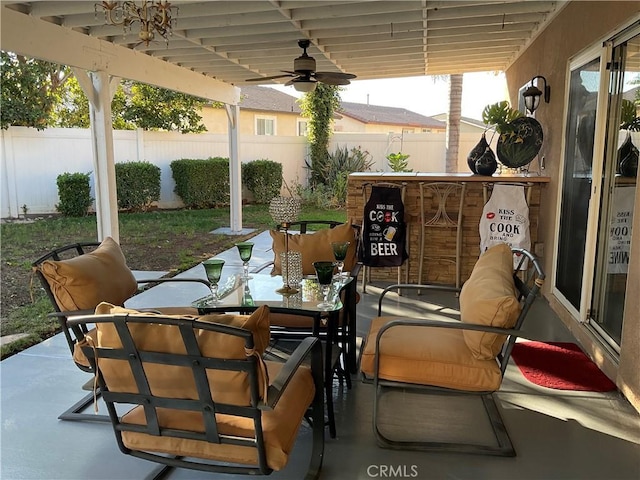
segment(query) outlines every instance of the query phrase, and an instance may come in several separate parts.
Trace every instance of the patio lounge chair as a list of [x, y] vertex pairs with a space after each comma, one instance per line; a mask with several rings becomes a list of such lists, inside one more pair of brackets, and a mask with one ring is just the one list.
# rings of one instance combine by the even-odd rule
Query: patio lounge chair
[[[514, 273], [512, 250], [505, 244], [499, 244], [486, 251], [478, 260], [471, 275], [460, 291], [460, 321], [429, 318], [404, 319], [381, 316], [383, 301], [393, 296], [387, 294], [400, 288], [407, 289], [458, 292], [454, 287], [427, 285], [394, 285], [384, 289], [379, 298], [378, 317], [372, 320], [361, 362], [361, 370], [366, 381], [372, 381], [375, 389], [373, 427], [379, 445], [387, 448], [516, 456], [515, 452], [493, 395], [500, 387], [516, 338], [523, 335], [521, 328], [525, 318], [543, 283], [545, 275], [537, 259], [530, 253], [522, 249], [512, 249], [522, 256], [520, 264], [528, 260], [531, 264], [521, 280], [518, 268]], [[381, 432], [379, 421], [379, 402], [383, 387], [415, 390], [426, 394], [480, 396], [498, 445], [433, 441], [414, 441], [393, 439]], [[429, 409], [421, 411], [428, 419]]]
[[[232, 474], [269, 474], [286, 466], [301, 423], [310, 409], [313, 432], [311, 457], [305, 479], [318, 478], [324, 451], [324, 432], [322, 354], [319, 339], [312, 337], [304, 339], [286, 363], [266, 361], [262, 357], [269, 342], [269, 307], [263, 306], [250, 315], [210, 315], [199, 317], [171, 316], [126, 309], [103, 303], [98, 306], [95, 315], [72, 318], [69, 326], [85, 331], [90, 324], [95, 324], [98, 335], [87, 334], [80, 345], [95, 372], [120, 450], [125, 454], [163, 464], [154, 478], [161, 478], [174, 467]], [[132, 408], [120, 417], [117, 408]]]
[[[209, 288], [209, 284], [206, 280], [195, 278], [142, 279], [137, 281], [128, 267], [120, 246], [109, 236], [102, 242], [81, 242], [60, 247], [42, 256], [32, 263], [32, 268], [50, 300], [55, 311], [51, 316], [55, 316], [58, 320], [76, 365], [83, 371], [93, 373], [93, 369], [76, 344], [88, 332], [80, 327], [69, 327], [68, 321], [71, 316], [93, 313], [97, 305], [103, 301], [121, 305], [133, 295], [141, 284], [168, 282], [199, 282]], [[57, 417], [62, 420], [108, 421], [107, 416], [80, 413], [92, 402], [93, 394], [89, 394]], [[197, 314], [194, 308], [161, 308], [163, 313]]]

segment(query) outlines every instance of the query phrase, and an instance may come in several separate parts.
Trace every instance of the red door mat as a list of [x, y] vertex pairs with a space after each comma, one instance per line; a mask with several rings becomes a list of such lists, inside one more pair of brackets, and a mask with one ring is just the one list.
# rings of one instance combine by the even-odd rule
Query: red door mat
[[515, 344], [512, 353], [513, 360], [527, 380], [537, 385], [548, 388], [564, 390], [604, 392], [615, 390], [616, 386], [581, 350], [575, 343], [547, 342], [532, 342], [519, 342]]

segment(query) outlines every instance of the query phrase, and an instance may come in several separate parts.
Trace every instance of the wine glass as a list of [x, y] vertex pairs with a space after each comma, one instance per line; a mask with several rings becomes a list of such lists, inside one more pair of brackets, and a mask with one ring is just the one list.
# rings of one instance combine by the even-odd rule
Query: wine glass
[[252, 278], [249, 274], [249, 262], [251, 258], [253, 249], [254, 243], [250, 242], [240, 242], [235, 244], [238, 250], [240, 257], [243, 262], [243, 278], [245, 281]]
[[218, 294], [218, 284], [220, 280], [223, 266], [225, 261], [221, 259], [217, 259], [213, 258], [215, 259], [210, 259], [203, 262], [207, 278], [209, 281], [213, 299], [211, 303], [215, 304], [219, 303]]
[[347, 242], [332, 242], [331, 244], [333, 251], [334, 256], [337, 262], [338, 274], [339, 279], [341, 283], [344, 281], [344, 272], [343, 274], [344, 263], [350, 243], [351, 242], [345, 241]]
[[317, 307], [323, 309], [332, 307], [334, 305], [328, 301], [328, 297], [333, 277], [333, 273], [335, 265], [335, 262], [325, 261], [320, 261], [312, 263], [315, 269], [318, 282], [320, 284], [323, 300]]

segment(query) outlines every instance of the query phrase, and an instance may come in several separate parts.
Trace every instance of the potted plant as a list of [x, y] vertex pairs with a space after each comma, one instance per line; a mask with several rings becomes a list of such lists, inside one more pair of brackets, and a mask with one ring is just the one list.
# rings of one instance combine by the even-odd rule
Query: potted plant
[[483, 109], [482, 118], [488, 129], [493, 128], [499, 136], [496, 148], [498, 160], [508, 168], [517, 168], [525, 166], [533, 160], [540, 150], [543, 139], [543, 134], [541, 125], [535, 118], [523, 116], [521, 112], [512, 108], [507, 101], [503, 101], [488, 105]]

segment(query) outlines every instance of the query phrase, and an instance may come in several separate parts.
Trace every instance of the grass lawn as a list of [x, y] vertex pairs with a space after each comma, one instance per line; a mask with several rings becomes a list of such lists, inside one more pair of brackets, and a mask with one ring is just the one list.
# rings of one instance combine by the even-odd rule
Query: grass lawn
[[[56, 217], [37, 219], [32, 222], [8, 222], [0, 225], [1, 241], [1, 332], [3, 336], [18, 333], [29, 334], [26, 338], [2, 347], [1, 355], [3, 359], [60, 331], [56, 321], [45, 317], [53, 310], [38, 282], [31, 274], [31, 262], [54, 248], [80, 241], [95, 241], [97, 237], [96, 216], [78, 218]], [[170, 271], [170, 276], [195, 266], [203, 260], [230, 248], [236, 243], [272, 227], [274, 223], [268, 212], [268, 205], [244, 205], [243, 210], [243, 227], [255, 228], [257, 232], [246, 236], [234, 236], [211, 234], [212, 230], [229, 226], [230, 213], [228, 208], [188, 210], [154, 211], [143, 213], [121, 213], [119, 217], [120, 244], [130, 269]], [[316, 219], [346, 221], [346, 211], [320, 209], [304, 206], [299, 219]]]

